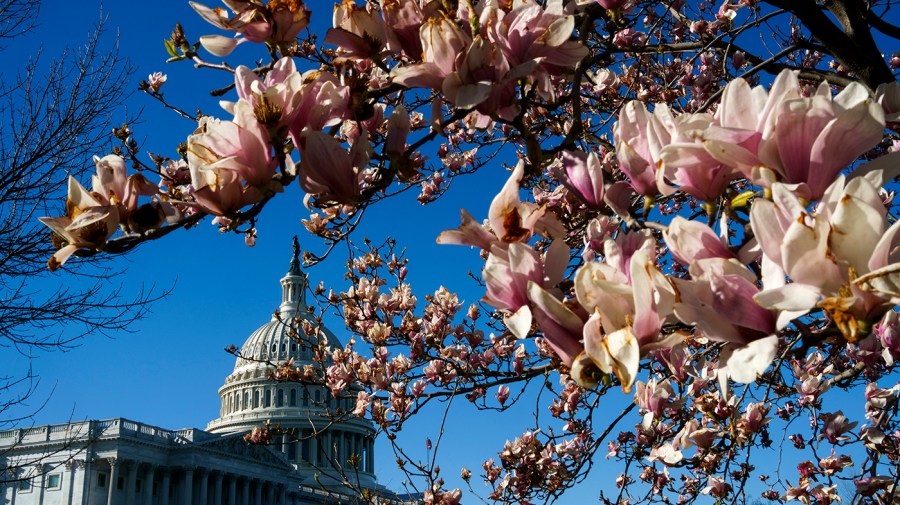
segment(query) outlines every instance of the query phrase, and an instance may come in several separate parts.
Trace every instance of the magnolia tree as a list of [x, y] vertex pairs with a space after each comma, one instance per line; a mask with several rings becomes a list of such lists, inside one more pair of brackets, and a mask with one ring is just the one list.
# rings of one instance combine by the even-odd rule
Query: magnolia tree
[[[233, 85], [212, 92], [230, 97], [219, 116], [196, 117], [197, 128], [175, 152], [144, 159], [126, 127], [116, 132], [123, 146], [97, 162], [90, 190], [71, 178], [65, 216], [43, 218], [59, 248], [48, 263], [53, 271], [73, 256], [123, 252], [209, 217], [222, 231], [241, 233], [252, 246], [258, 212], [290, 184], [300, 184], [312, 215], [303, 224], [329, 248], [348, 240], [367, 208], [406, 190], [418, 191], [422, 205], [441, 197], [454, 177], [514, 166], [489, 207], [462, 210], [460, 228], [434, 235], [439, 243], [476, 247], [483, 260], [483, 303], [466, 306], [444, 288], [419, 300], [406, 280], [407, 264], [391, 242], [361, 245], [347, 267], [351, 285], [343, 292], [316, 290], [323, 311], [338, 308], [354, 337], [345, 349], [318, 348], [315, 367], [279, 363], [274, 379], [327, 384], [333, 395], [355, 399], [355, 410], [332, 415], [369, 417], [390, 439], [429, 402], [459, 396], [485, 409], [506, 409], [528, 389], [540, 388], [534, 429], [513, 438], [475, 472], [462, 469], [464, 481], [483, 480], [493, 501], [523, 503], [555, 500], [604, 457], [622, 464], [616, 481], [594, 477], [602, 502], [689, 502], [704, 494], [721, 501], [775, 501], [889, 503], [899, 495], [900, 427], [896, 362], [900, 357], [900, 224], [896, 224], [893, 179], [900, 174], [900, 86], [895, 79], [900, 22], [894, 0], [741, 0], [720, 2], [623, 0], [420, 0], [344, 1], [329, 12], [311, 12], [298, 0], [224, 0], [228, 8], [190, 4], [212, 27], [195, 42], [178, 25], [166, 45], [172, 61], [191, 60], [200, 71], [233, 73]], [[434, 461], [417, 461], [398, 448], [401, 466], [420, 483], [428, 503], [457, 503], [462, 492], [444, 485]], [[270, 57], [253, 68], [226, 63], [236, 45], [260, 44]], [[166, 77], [155, 73], [141, 88], [184, 117], [192, 107], [169, 104], [160, 92]], [[774, 444], [787, 461], [780, 471], [751, 458]], [[310, 19], [332, 15], [332, 26], [321, 38], [310, 29]], [[603, 407], [617, 395], [626, 395], [628, 407], [616, 416]], [[302, 331], [315, 335], [314, 323], [304, 322]], [[835, 399], [836, 388], [853, 392]]]

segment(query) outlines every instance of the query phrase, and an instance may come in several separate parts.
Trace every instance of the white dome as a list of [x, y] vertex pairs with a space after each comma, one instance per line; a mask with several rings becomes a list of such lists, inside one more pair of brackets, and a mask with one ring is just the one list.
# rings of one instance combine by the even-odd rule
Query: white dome
[[[345, 413], [352, 411], [355, 403], [355, 394], [346, 393], [340, 398], [332, 398], [329, 390], [320, 384], [277, 383], [270, 379], [270, 373], [275, 367], [293, 358], [295, 367], [314, 363], [312, 350], [324, 339], [329, 347], [341, 347], [340, 340], [326, 328], [320, 328], [317, 335], [306, 335], [302, 329], [302, 321], [315, 322], [305, 304], [306, 276], [299, 269], [299, 246], [294, 238], [294, 253], [288, 273], [281, 279], [282, 295], [281, 305], [271, 319], [252, 333], [241, 348], [233, 371], [219, 390], [221, 408], [219, 417], [208, 424], [206, 431], [225, 434], [247, 432], [268, 422], [291, 431], [294, 435], [285, 434], [279, 445], [286, 458], [304, 478], [314, 479], [315, 474], [327, 475], [332, 465], [345, 465], [347, 457], [352, 454], [364, 456], [363, 465], [359, 472], [360, 483], [374, 486], [373, 451], [374, 429], [371, 422], [352, 416], [336, 422], [331, 414], [339, 409]], [[301, 441], [293, 442], [290, 436], [296, 436]]]
[[249, 368], [267, 367], [269, 363], [279, 364], [293, 358], [297, 365], [304, 363], [312, 363], [312, 354], [311, 349], [315, 346], [324, 338], [329, 347], [341, 347], [341, 343], [329, 330], [322, 328], [318, 336], [312, 337], [306, 335], [294, 324], [293, 319], [297, 317], [301, 317], [308, 320], [310, 316], [308, 312], [303, 311], [286, 317], [274, 318], [254, 331], [241, 348], [234, 368], [235, 372], [243, 371]]

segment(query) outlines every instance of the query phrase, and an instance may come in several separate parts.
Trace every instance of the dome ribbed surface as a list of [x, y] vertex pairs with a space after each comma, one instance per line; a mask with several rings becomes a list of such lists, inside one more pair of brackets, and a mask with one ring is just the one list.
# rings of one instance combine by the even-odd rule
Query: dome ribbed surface
[[[340, 341], [328, 330], [323, 328], [319, 337], [310, 337], [304, 334], [301, 328], [292, 328], [293, 323], [289, 324], [277, 319], [273, 319], [253, 332], [241, 348], [240, 357], [236, 360], [235, 372], [245, 367], [260, 365], [267, 362], [278, 363], [294, 358], [295, 363], [311, 362], [311, 348], [317, 345], [321, 338], [327, 339], [327, 345], [334, 347], [341, 347]], [[291, 317], [286, 320], [291, 321]]]

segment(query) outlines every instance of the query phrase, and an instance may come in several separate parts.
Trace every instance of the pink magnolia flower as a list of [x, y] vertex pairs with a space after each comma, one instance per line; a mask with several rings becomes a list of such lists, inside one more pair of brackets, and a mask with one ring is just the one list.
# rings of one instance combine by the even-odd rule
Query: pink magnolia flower
[[[483, 116], [489, 117], [495, 114], [510, 119], [514, 116], [515, 108], [511, 106], [514, 99], [516, 79], [525, 76], [510, 72], [509, 64], [501, 53], [487, 39], [477, 35], [469, 46], [457, 61], [456, 68], [442, 82], [441, 90], [445, 98], [457, 107], [464, 109], [473, 109]], [[486, 123], [479, 126], [487, 127]]]
[[691, 280], [674, 279], [680, 298], [673, 308], [675, 316], [685, 324], [694, 326], [696, 332], [710, 340], [727, 343], [719, 355], [718, 376], [722, 390], [727, 392], [728, 378], [744, 384], [751, 382], [765, 371], [774, 359], [778, 346], [776, 314], [760, 306], [753, 298], [759, 293], [756, 275], [733, 258], [712, 257], [690, 261]]
[[696, 221], [686, 219], [680, 216], [675, 216], [663, 234], [665, 242], [673, 256], [682, 265], [689, 266], [695, 261], [713, 258], [731, 259], [735, 257], [721, 238], [716, 235], [707, 225]]
[[[243, 121], [252, 124], [250, 128], [243, 127], [234, 122], [227, 122], [209, 117], [203, 117], [196, 132], [187, 139], [187, 156], [195, 200], [203, 209], [217, 216], [224, 216], [260, 199], [264, 191], [280, 189], [272, 179], [277, 167], [277, 161], [272, 158], [267, 140], [255, 121], [251, 119]], [[236, 112], [245, 117], [251, 114], [248, 102], [238, 102]]]
[[324, 39], [324, 43], [333, 44], [339, 46], [346, 57], [353, 59], [364, 59], [381, 54], [387, 39], [383, 21], [370, 3], [362, 7], [356, 4], [355, 0], [345, 0], [339, 4], [334, 4], [333, 27], [328, 30]]
[[875, 92], [876, 101], [882, 108], [885, 115], [885, 121], [889, 124], [893, 124], [895, 128], [900, 121], [900, 83], [894, 82], [879, 85]]
[[[301, 90], [303, 83], [302, 77], [297, 71], [292, 58], [285, 57], [279, 60], [262, 80], [250, 69], [242, 65], [235, 70], [235, 88], [240, 99], [249, 103], [254, 118], [268, 129], [270, 136], [280, 135], [279, 130], [288, 124], [292, 120], [298, 109], [298, 104], [303, 97]], [[236, 115], [235, 102], [219, 102], [226, 111]]]
[[340, 124], [343, 120], [351, 117], [351, 100], [349, 87], [343, 84], [333, 74], [315, 70], [303, 73], [299, 100], [295, 103], [296, 111], [289, 124], [290, 134], [296, 145], [299, 145], [300, 135], [307, 130], [320, 130]]
[[143, 196], [152, 196], [158, 193], [157, 186], [149, 182], [143, 175], [138, 173], [127, 177], [127, 169], [123, 158], [117, 155], [109, 155], [102, 158], [94, 157], [97, 174], [92, 176], [92, 183], [93, 195], [99, 199], [103, 204], [113, 204], [119, 206], [119, 214], [123, 221], [127, 220], [127, 215], [138, 208], [138, 197]]
[[149, 75], [147, 81], [149, 89], [154, 92], [158, 93], [167, 80], [167, 75], [160, 72], [156, 72]]
[[658, 105], [651, 115], [642, 102], [630, 101], [622, 108], [617, 121], [613, 128], [614, 141], [620, 169], [628, 178], [635, 191], [644, 196], [655, 196], [658, 192], [656, 171], [661, 161], [660, 154], [661, 149], [670, 143], [675, 126], [674, 119], [665, 105]]
[[422, 48], [422, 63], [405, 66], [399, 66], [392, 71], [393, 81], [407, 87], [418, 87], [431, 88], [437, 90], [441, 89], [445, 78], [455, 70], [456, 58], [466, 50], [472, 42], [472, 38], [459, 28], [457, 24], [443, 13], [426, 20], [419, 31]]
[[546, 206], [528, 202], [522, 202], [520, 196], [520, 183], [524, 173], [524, 162], [520, 161], [501, 190], [491, 203], [488, 214], [488, 226], [477, 223], [467, 211], [461, 210], [461, 224], [459, 229], [443, 231], [437, 239], [437, 243], [475, 246], [490, 252], [493, 245], [498, 244], [505, 248], [505, 244], [513, 242], [526, 242], [536, 234], [552, 239], [564, 236], [565, 230], [555, 214], [547, 212]]
[[306, 131], [300, 136], [298, 148], [301, 154], [301, 160], [298, 171], [298, 176], [301, 186], [309, 195], [317, 195], [321, 204], [336, 203], [353, 206], [358, 201], [364, 176], [364, 169], [368, 165], [370, 148], [366, 135], [361, 135], [348, 153], [334, 137], [318, 131]]
[[604, 204], [603, 170], [598, 157], [595, 153], [586, 153], [566, 150], [562, 152], [561, 161], [552, 168], [554, 176], [572, 193], [590, 208], [595, 209], [601, 208]]
[[103, 204], [89, 192], [73, 177], [68, 178], [68, 194], [66, 202], [66, 215], [61, 217], [43, 217], [38, 219], [55, 233], [54, 243], [60, 247], [48, 262], [48, 267], [52, 272], [60, 268], [78, 249], [93, 249], [105, 243], [115, 232], [119, 224], [118, 206], [114, 204]]
[[[893, 283], [895, 266], [899, 260], [894, 251], [900, 226], [895, 225], [887, 230], [886, 211], [877, 189], [864, 177], [855, 177], [847, 181], [840, 176], [824, 194], [822, 203], [811, 213], [807, 212], [797, 196], [780, 183], [772, 186], [774, 202], [756, 201], [751, 209], [751, 227], [763, 253], [763, 279], [766, 289], [755, 298], [765, 307], [786, 311], [795, 317], [818, 305], [828, 312], [847, 339], [854, 342], [858, 338], [860, 323], [881, 316], [887, 308], [886, 302], [893, 297], [889, 289], [880, 289]], [[785, 276], [794, 281], [786, 285]]]
[[221, 29], [235, 32], [243, 38], [231, 38], [218, 35], [201, 36], [199, 41], [203, 47], [216, 56], [226, 56], [232, 52], [237, 45], [245, 41], [256, 42], [270, 42], [277, 43], [294, 41], [302, 30], [308, 25], [310, 12], [300, 0], [269, 0], [267, 4], [254, 0], [222, 0], [234, 11], [234, 17], [230, 17], [225, 8], [211, 8], [196, 2], [189, 2], [192, 8], [205, 20]]
[[[736, 178], [738, 174], [734, 168], [715, 159], [707, 150], [700, 140], [702, 133], [712, 124], [712, 116], [708, 114], [683, 114], [674, 118], [674, 130], [670, 131], [672, 136], [668, 144], [659, 151], [659, 159], [662, 163], [656, 173], [658, 189], [666, 196], [680, 190], [702, 201], [715, 201], [724, 191], [730, 182]], [[672, 186], [668, 182], [674, 183], [678, 188]]]
[[[577, 270], [574, 281], [576, 296], [582, 308], [591, 315], [584, 327], [584, 352], [604, 373], [613, 373], [619, 378], [624, 391], [629, 392], [636, 377], [640, 356], [651, 350], [670, 346], [684, 338], [677, 333], [666, 335], [660, 333], [664, 322], [671, 314], [676, 298], [675, 288], [665, 275], [660, 272], [651, 259], [656, 256], [655, 251], [651, 257], [642, 247], [632, 247], [625, 249], [630, 255], [620, 256], [620, 244], [627, 243], [623, 238], [606, 240], [606, 263], [596, 262], [587, 263]], [[653, 246], [652, 236], [646, 235], [643, 243]], [[627, 271], [620, 270], [615, 264], [627, 265]]]
[[[261, 189], [272, 188], [274, 176], [279, 162], [272, 156], [267, 133], [259, 125], [249, 102], [240, 101], [234, 106], [235, 121], [229, 122], [209, 117], [202, 118], [199, 128], [188, 139], [188, 164], [192, 170], [192, 181], [199, 182], [194, 177], [194, 170], [232, 170], [244, 181], [254, 187]], [[195, 191], [202, 187], [194, 184]]]
[[552, 238], [563, 236], [565, 232], [555, 215], [548, 213], [546, 207], [529, 202], [522, 202], [519, 194], [520, 184], [524, 174], [524, 161], [520, 160], [502, 189], [491, 203], [488, 214], [488, 219], [491, 229], [502, 242], [523, 242], [528, 240], [535, 234], [539, 234], [545, 237]]
[[801, 185], [801, 191], [806, 198], [818, 200], [840, 172], [860, 156], [880, 142], [885, 125], [884, 113], [879, 105], [870, 98], [869, 91], [859, 83], [852, 83], [833, 98], [829, 85], [823, 82], [812, 97], [802, 97], [796, 72], [785, 70], [779, 75], [768, 94], [760, 87], [752, 89], [742, 79], [737, 79], [726, 87], [721, 106], [716, 115], [717, 125], [706, 133], [703, 140], [710, 154], [723, 163], [737, 168], [757, 184], [769, 187], [773, 181]]
[[571, 15], [563, 15], [562, 2], [548, 2], [545, 7], [532, 0], [526, 0], [519, 3], [511, 10], [489, 26], [488, 31], [490, 40], [499, 47], [512, 67], [536, 61], [543, 66], [574, 67], [589, 51], [577, 40], [572, 40], [575, 18]]
[[850, 438], [845, 434], [858, 425], [858, 422], [849, 422], [848, 418], [839, 410], [834, 413], [826, 414], [822, 414], [819, 416], [823, 423], [823, 428], [819, 438], [828, 440], [830, 443], [835, 444]]
[[509, 13], [502, 14], [497, 9], [493, 17], [486, 8], [481, 17], [482, 24], [487, 25], [488, 40], [499, 48], [509, 65], [511, 74], [518, 76], [528, 75], [537, 82], [537, 88], [546, 96], [552, 96], [553, 87], [549, 79], [550, 75], [558, 74], [561, 68], [571, 69], [588, 54], [588, 49], [576, 40], [572, 40], [575, 20], [573, 15], [563, 15], [562, 2], [549, 2], [543, 7], [532, 0], [519, 2]]
[[504, 321], [512, 334], [519, 338], [525, 338], [530, 332], [533, 319], [532, 305], [537, 304], [538, 308], [546, 304], [541, 296], [534, 300], [532, 282], [539, 288], [553, 289], [562, 279], [569, 259], [567, 246], [562, 240], [554, 241], [542, 257], [528, 245], [517, 243], [510, 244], [505, 248], [497, 245], [492, 246], [491, 252], [488, 256], [482, 275], [486, 285], [485, 303], [507, 312]]
[[409, 57], [417, 60], [423, 56], [422, 43], [419, 36], [419, 28], [423, 25], [425, 18], [417, 0], [383, 0], [381, 4], [388, 48], [398, 52], [402, 51]]
[[118, 210], [118, 218], [124, 231], [129, 232], [139, 232], [158, 227], [163, 220], [171, 222], [178, 218], [178, 212], [169, 202], [155, 201], [139, 206], [139, 198], [159, 195], [158, 187], [146, 179], [143, 174], [137, 173], [127, 176], [124, 159], [117, 155], [109, 155], [102, 158], [94, 157], [97, 173], [92, 178], [92, 195], [103, 205], [116, 205]]

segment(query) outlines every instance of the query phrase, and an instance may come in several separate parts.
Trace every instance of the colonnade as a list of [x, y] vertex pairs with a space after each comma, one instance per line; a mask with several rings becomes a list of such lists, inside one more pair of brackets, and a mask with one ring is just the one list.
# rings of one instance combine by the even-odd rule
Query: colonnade
[[[330, 429], [321, 433], [316, 437], [311, 437], [311, 430], [305, 430], [299, 434], [303, 440], [297, 442], [291, 442], [293, 436], [285, 434], [281, 441], [281, 449], [288, 457], [291, 462], [302, 465], [331, 466], [332, 461], [341, 467], [346, 467], [351, 456], [355, 455], [359, 458], [356, 464], [359, 471], [369, 473], [374, 473], [374, 441], [371, 437], [358, 433], [349, 431]], [[300, 444], [296, 452], [289, 449], [292, 443]]]
[[256, 505], [293, 505], [297, 497], [289, 492], [285, 484], [263, 479], [199, 467], [180, 466], [170, 467], [113, 458], [107, 458], [109, 476], [106, 488], [106, 505], [113, 505]]

